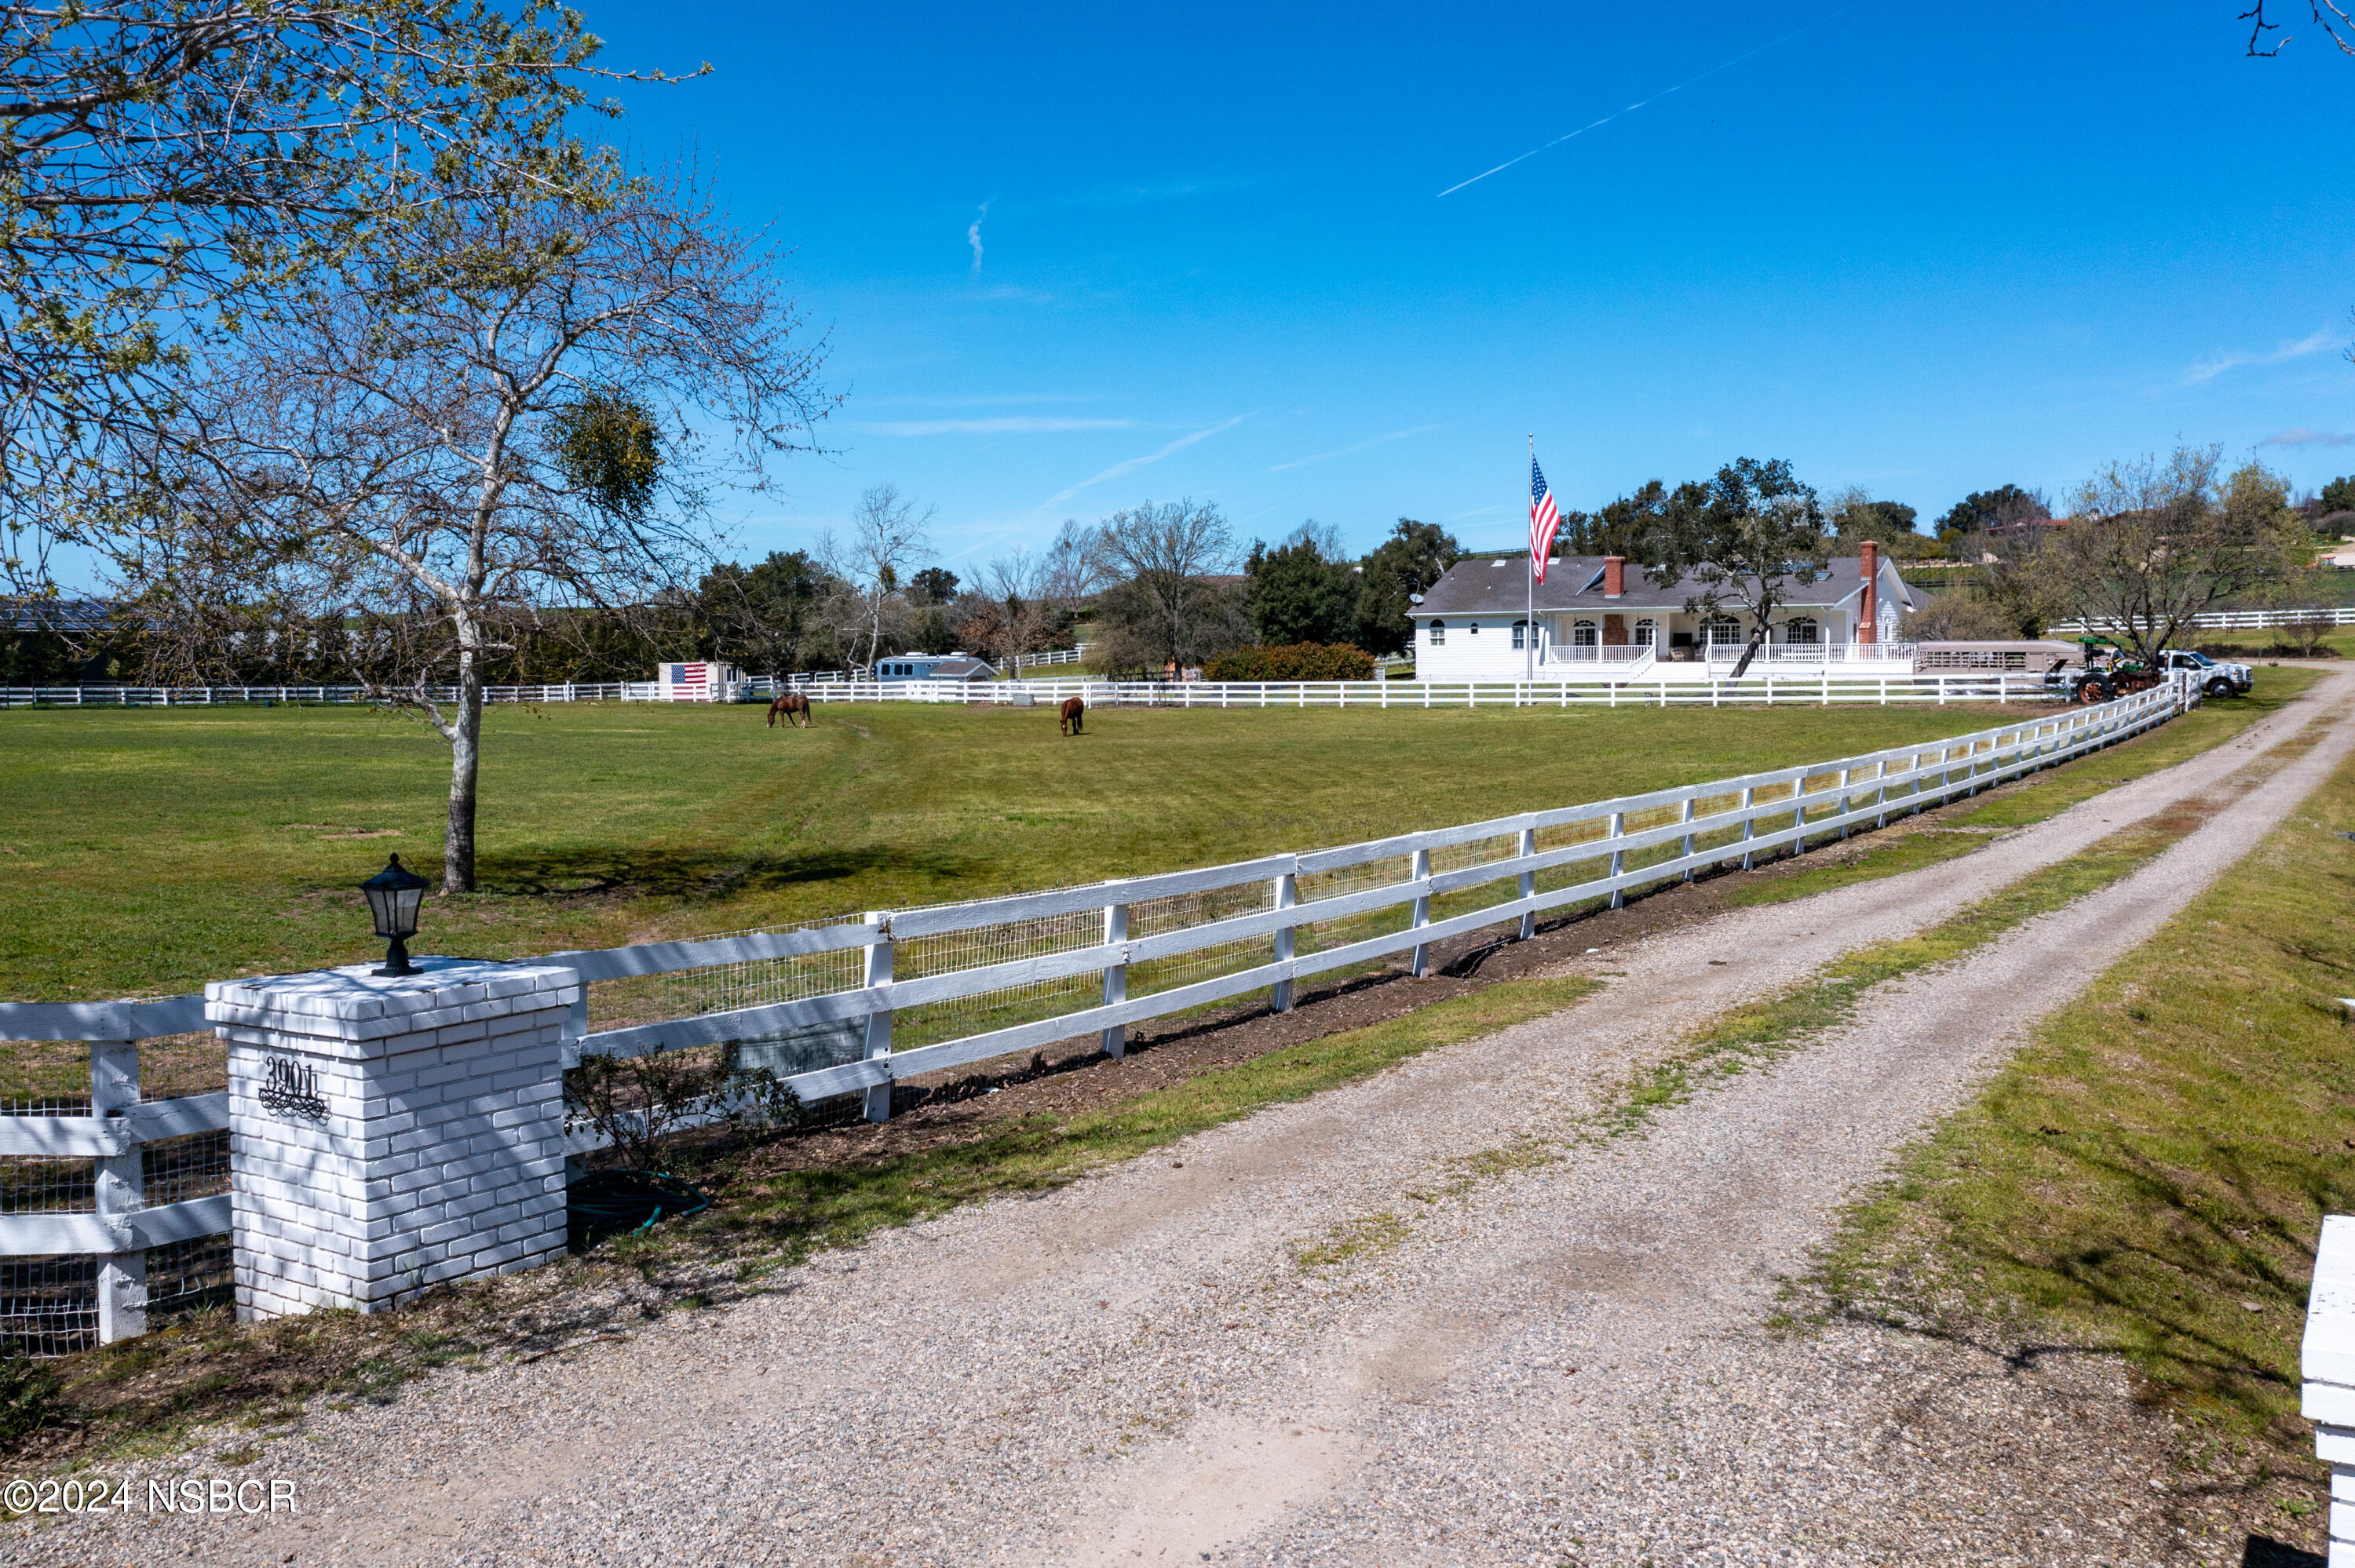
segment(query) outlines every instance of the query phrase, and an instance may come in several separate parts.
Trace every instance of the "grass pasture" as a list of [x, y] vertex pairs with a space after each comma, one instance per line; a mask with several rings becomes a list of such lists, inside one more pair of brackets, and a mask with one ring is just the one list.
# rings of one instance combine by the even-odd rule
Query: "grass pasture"
[[[1745, 709], [1099, 711], [1082, 738], [1059, 737], [1051, 712], [886, 705], [826, 707], [811, 731], [766, 730], [759, 708], [586, 705], [492, 710], [486, 718], [478, 894], [429, 901], [420, 948], [494, 957], [701, 934], [869, 908], [903, 906], [1196, 865], [1606, 797], [1958, 733], [2019, 711], [1964, 706]], [[12, 940], [0, 948], [0, 997], [48, 1001], [182, 991], [223, 975], [299, 969], [369, 955], [357, 885], [393, 849], [428, 875], [437, 871], [448, 752], [415, 723], [357, 708], [16, 712], [0, 717], [0, 863]], [[2191, 731], [2238, 726], [2237, 703], [2193, 719], [2170, 744], [2206, 744]]]

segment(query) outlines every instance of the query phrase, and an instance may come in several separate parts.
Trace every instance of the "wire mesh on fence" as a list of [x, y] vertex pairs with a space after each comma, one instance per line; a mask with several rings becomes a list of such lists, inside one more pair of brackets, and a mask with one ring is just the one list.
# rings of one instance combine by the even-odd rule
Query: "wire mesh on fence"
[[96, 1348], [99, 1330], [97, 1294], [98, 1259], [87, 1255], [0, 1256], [0, 1341], [30, 1357], [57, 1357]]
[[222, 1091], [228, 1087], [228, 1044], [208, 1030], [200, 1032], [142, 1040], [139, 1046], [140, 1095], [143, 1102], [160, 1101]]
[[151, 1328], [159, 1322], [210, 1308], [235, 1304], [232, 1236], [223, 1233], [150, 1249], [146, 1255], [148, 1316]]
[[[588, 987], [589, 1027], [593, 1031], [611, 1030], [795, 1001], [856, 988], [861, 983], [859, 949], [850, 948], [758, 959], [591, 982]], [[805, 921], [751, 927], [695, 938], [708, 940], [809, 930], [861, 919], [860, 916], [831, 916]]]
[[[909, 980], [1046, 957], [1103, 943], [1105, 918], [1101, 909], [1083, 910], [949, 931], [895, 942], [892, 969], [895, 980]], [[900, 1049], [1031, 1021], [1083, 1006], [1101, 993], [1101, 973], [1090, 972], [1024, 982], [899, 1011], [893, 1020], [894, 1045]]]

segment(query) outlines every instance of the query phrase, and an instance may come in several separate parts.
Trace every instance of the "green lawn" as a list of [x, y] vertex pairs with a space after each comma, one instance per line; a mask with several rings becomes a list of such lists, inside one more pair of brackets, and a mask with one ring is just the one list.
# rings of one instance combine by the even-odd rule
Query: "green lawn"
[[1971, 1103], [1906, 1154], [1891, 1181], [1855, 1212], [1818, 1277], [1834, 1303], [1931, 1322], [1969, 1336], [1991, 1318], [2019, 1336], [2124, 1353], [2183, 1422], [2200, 1463], [2263, 1434], [2307, 1467], [2311, 1428], [2297, 1417], [2299, 1337], [2320, 1218], [2355, 1207], [2355, 1075], [2343, 997], [2355, 993], [2355, 934], [2346, 916], [2355, 882], [2355, 765], [2346, 765], [2243, 862], [2051, 1020]]
[[[1047, 710], [954, 710], [901, 705], [826, 707], [809, 732], [768, 731], [760, 709], [584, 705], [492, 711], [486, 719], [479, 895], [430, 902], [419, 948], [496, 957], [696, 934], [832, 913], [928, 903], [1206, 863], [1581, 801], [1964, 732], [2018, 711], [1963, 707], [1413, 711], [1095, 712], [1082, 738], [1062, 739]], [[357, 885], [394, 849], [422, 872], [437, 871], [447, 749], [417, 724], [354, 708], [0, 713], [0, 870], [10, 937], [0, 948], [0, 997], [46, 1000], [176, 991], [229, 974], [303, 969], [368, 956]]]

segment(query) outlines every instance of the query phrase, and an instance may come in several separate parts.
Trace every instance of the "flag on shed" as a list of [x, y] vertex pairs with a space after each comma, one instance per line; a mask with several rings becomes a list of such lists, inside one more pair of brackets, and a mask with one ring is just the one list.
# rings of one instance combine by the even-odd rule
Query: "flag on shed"
[[1536, 459], [1531, 455], [1530, 550], [1535, 580], [1541, 584], [1544, 580], [1550, 549], [1560, 524], [1559, 513]]

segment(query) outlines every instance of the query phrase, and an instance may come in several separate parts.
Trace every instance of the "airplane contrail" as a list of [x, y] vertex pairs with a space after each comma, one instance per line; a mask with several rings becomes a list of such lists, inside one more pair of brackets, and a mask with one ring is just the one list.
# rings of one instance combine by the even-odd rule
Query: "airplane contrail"
[[1575, 138], [1692, 85], [1828, 22], [1856, 7], [1851, 4], [1680, 82], [1517, 156], [1437, 193], [1436, 199], [1455, 193], [1563, 143]]

